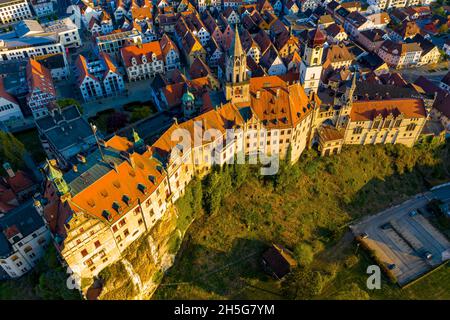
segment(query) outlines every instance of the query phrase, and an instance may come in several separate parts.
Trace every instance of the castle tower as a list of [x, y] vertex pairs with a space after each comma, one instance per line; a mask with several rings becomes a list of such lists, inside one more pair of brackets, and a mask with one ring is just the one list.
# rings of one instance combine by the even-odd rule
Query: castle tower
[[195, 97], [191, 91], [190, 92], [189, 87], [187, 87], [185, 92], [182, 97], [182, 104], [183, 112], [185, 117], [190, 118], [195, 112]]
[[140, 138], [139, 134], [133, 128], [132, 131], [133, 136], [134, 150], [139, 153], [141, 154], [146, 151], [146, 146], [144, 140]]
[[315, 93], [317, 93], [320, 82], [322, 71], [322, 65], [323, 45], [326, 41], [326, 37], [322, 31], [318, 28], [308, 32], [307, 39], [301, 65], [300, 66], [300, 81], [306, 93], [309, 94], [311, 90]]
[[352, 77], [351, 84], [347, 87], [346, 91], [343, 96], [344, 100], [339, 111], [339, 115], [336, 124], [337, 127], [344, 127], [347, 125], [349, 117], [353, 103], [354, 96], [356, 88], [356, 83], [357, 73], [355, 70]]
[[47, 164], [47, 176], [50, 181], [52, 181], [57, 191], [59, 196], [64, 196], [68, 195], [70, 191], [70, 187], [68, 186], [63, 177], [63, 174], [59, 169], [52, 165], [52, 164], [48, 159], [46, 160]]
[[234, 38], [225, 59], [225, 94], [226, 100], [235, 103], [249, 101], [249, 81], [247, 75], [246, 54], [242, 47], [238, 30], [236, 25]]

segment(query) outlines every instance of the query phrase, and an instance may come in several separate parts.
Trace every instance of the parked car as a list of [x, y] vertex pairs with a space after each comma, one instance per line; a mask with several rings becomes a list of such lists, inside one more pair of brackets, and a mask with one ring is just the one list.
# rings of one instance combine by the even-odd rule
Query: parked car
[[427, 250], [424, 254], [424, 258], [428, 260], [429, 260], [434, 256], [428, 251]]
[[363, 239], [367, 239], [368, 238], [368, 234], [365, 232], [364, 232], [360, 234], [361, 238]]

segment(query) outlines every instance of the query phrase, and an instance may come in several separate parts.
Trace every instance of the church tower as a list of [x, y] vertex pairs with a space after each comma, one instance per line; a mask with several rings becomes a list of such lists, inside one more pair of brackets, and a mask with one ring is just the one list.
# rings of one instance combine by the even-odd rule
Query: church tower
[[308, 94], [312, 91], [315, 93], [317, 93], [320, 82], [322, 71], [322, 64], [323, 46], [326, 40], [326, 37], [322, 31], [318, 28], [308, 32], [307, 39], [301, 65], [300, 66], [300, 81], [306, 93]]
[[237, 27], [236, 25], [233, 41], [225, 58], [225, 94], [226, 100], [235, 103], [244, 102], [249, 101], [249, 80], [247, 74], [246, 55], [241, 43]]
[[344, 127], [347, 125], [352, 107], [356, 88], [357, 71], [355, 70], [353, 74], [352, 79], [350, 83], [347, 87], [345, 92], [343, 96], [343, 100], [341, 104], [341, 109], [340, 107], [338, 119], [336, 125], [338, 127]]

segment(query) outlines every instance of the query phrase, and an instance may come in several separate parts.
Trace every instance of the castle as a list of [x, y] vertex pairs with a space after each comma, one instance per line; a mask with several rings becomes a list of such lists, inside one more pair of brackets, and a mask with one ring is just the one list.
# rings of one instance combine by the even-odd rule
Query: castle
[[[354, 101], [354, 93], [357, 79], [355, 74], [347, 86], [345, 94], [337, 100], [333, 108], [323, 108], [317, 92], [320, 84], [321, 62], [324, 38], [319, 29], [309, 32], [302, 60], [299, 79], [277, 76], [249, 78], [246, 71], [246, 57], [241, 45], [239, 33], [235, 31], [234, 40], [225, 58], [222, 83], [227, 102], [195, 116], [195, 96], [187, 90], [182, 100], [185, 113], [194, 117], [180, 123], [175, 120], [171, 127], [148, 147], [135, 131], [132, 141], [120, 136], [114, 136], [106, 141], [99, 140], [97, 150], [85, 156], [80, 155], [70, 171], [63, 173], [54, 160], [47, 161], [44, 169], [46, 177], [44, 197], [35, 205], [45, 218], [54, 236], [55, 243], [65, 263], [84, 278], [95, 276], [104, 268], [119, 259], [127, 247], [161, 220], [194, 177], [208, 172], [213, 163], [223, 165], [239, 154], [251, 155], [261, 151], [297, 162], [305, 149], [317, 144], [322, 156], [339, 153], [343, 144], [401, 143], [411, 147], [415, 143], [426, 121], [426, 114], [423, 101], [418, 99], [397, 99], [368, 101], [362, 100]], [[199, 143], [181, 145], [179, 141], [172, 139], [179, 128], [193, 136], [200, 135]], [[203, 133], [211, 129], [222, 135], [213, 139], [202, 139]], [[216, 148], [219, 141], [224, 145], [220, 148]]]

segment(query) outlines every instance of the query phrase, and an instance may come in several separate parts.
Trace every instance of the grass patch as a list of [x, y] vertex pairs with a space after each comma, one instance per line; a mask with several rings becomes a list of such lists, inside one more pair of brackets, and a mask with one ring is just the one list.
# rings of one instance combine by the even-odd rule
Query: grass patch
[[[449, 268], [445, 267], [410, 287], [403, 290], [385, 279], [381, 290], [368, 292], [365, 285], [367, 265], [374, 263], [362, 252], [355, 253], [351, 240], [346, 233], [346, 226], [352, 221], [366, 215], [375, 213], [389, 206], [402, 202], [413, 195], [428, 189], [431, 181], [435, 183], [447, 180], [450, 176], [449, 144], [437, 146], [423, 145], [411, 149], [401, 146], [346, 146], [340, 155], [326, 158], [319, 158], [316, 151], [311, 150], [304, 153], [298, 163], [291, 167], [286, 165], [276, 177], [262, 177], [257, 175], [255, 170], [246, 173], [242, 184], [234, 189], [229, 187], [226, 168], [209, 176], [204, 180], [203, 205], [206, 214], [195, 220], [187, 232], [174, 266], [168, 271], [153, 299], [276, 299], [280, 298], [315, 299], [414, 299], [425, 298], [450, 299], [449, 280]], [[292, 250], [300, 243], [307, 243], [312, 249], [314, 257], [310, 266], [301, 268], [293, 274], [292, 279], [279, 282], [267, 276], [262, 270], [260, 262], [261, 253], [273, 242], [279, 243]], [[306, 285], [299, 280], [304, 278], [308, 279], [309, 289], [298, 290]], [[221, 199], [215, 198], [211, 188], [223, 194]], [[234, 192], [225, 193], [224, 189], [230, 189]]]

